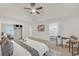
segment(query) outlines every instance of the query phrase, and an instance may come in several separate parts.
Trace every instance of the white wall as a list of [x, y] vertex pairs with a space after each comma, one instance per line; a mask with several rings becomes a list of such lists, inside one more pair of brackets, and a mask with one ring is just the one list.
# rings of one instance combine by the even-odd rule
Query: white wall
[[[47, 40], [49, 40], [49, 24], [52, 23], [59, 23], [59, 33], [61, 36], [65, 36], [68, 37], [72, 35], [74, 35], [78, 37], [79, 37], [79, 17], [75, 16], [77, 17], [63, 17], [55, 19], [50, 19], [47, 21], [40, 22], [35, 24], [34, 24], [33, 28], [34, 26], [33, 31], [33, 36], [36, 37], [41, 38]], [[40, 24], [44, 24], [45, 26], [45, 31], [43, 32], [38, 32], [37, 29], [37, 25], [39, 25]]]
[[5, 17], [0, 17], [0, 35], [1, 33], [1, 23], [14, 24], [18, 24], [23, 25], [23, 38], [24, 38], [28, 37], [29, 33], [29, 25], [30, 23], [18, 20], [18, 19], [9, 18]]
[[[1, 38], [1, 20], [0, 22], [0, 38]], [[0, 39], [0, 40], [1, 40], [1, 39]]]
[[[48, 25], [45, 23], [37, 23], [39, 24], [34, 24], [33, 27], [33, 34], [32, 32], [33, 37], [40, 38], [48, 40], [48, 33], [49, 35], [48, 30]], [[45, 24], [45, 31], [43, 32], [44, 31], [41, 32], [37, 30], [37, 25], [39, 25], [40, 24]]]

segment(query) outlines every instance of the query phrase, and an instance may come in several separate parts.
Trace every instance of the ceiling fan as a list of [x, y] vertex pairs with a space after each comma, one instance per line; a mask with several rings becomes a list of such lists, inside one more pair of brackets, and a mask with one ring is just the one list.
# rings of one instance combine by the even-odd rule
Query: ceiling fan
[[42, 6], [35, 8], [34, 9], [35, 3], [30, 3], [31, 7], [31, 8], [24, 7], [24, 9], [27, 9], [31, 11], [30, 14], [36, 13], [39, 14], [41, 13], [37, 10], [43, 9], [43, 7]]

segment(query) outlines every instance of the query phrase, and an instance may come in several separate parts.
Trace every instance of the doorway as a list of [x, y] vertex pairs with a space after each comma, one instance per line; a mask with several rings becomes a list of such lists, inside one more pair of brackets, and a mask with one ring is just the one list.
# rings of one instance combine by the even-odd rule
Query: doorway
[[56, 44], [56, 40], [59, 33], [59, 24], [57, 23], [52, 23], [50, 24], [49, 25], [49, 38], [52, 43]]

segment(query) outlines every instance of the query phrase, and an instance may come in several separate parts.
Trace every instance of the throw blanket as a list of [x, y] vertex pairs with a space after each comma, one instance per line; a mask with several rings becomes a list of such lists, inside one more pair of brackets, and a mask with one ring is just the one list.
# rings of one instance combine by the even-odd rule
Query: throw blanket
[[8, 40], [5, 44], [1, 45], [2, 56], [9, 56], [13, 54], [13, 43], [12, 42]]
[[32, 56], [39, 56], [39, 55], [38, 51], [33, 48], [30, 46], [26, 44], [25, 44], [22, 42], [18, 40], [14, 40], [14, 41], [26, 49], [30, 52]]

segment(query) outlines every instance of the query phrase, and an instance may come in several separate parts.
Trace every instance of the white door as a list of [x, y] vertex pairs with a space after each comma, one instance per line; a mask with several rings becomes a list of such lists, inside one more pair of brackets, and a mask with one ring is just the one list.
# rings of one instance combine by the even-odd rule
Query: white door
[[57, 23], [52, 23], [50, 24], [49, 25], [49, 38], [52, 43], [56, 44], [56, 38], [58, 35], [59, 24]]

